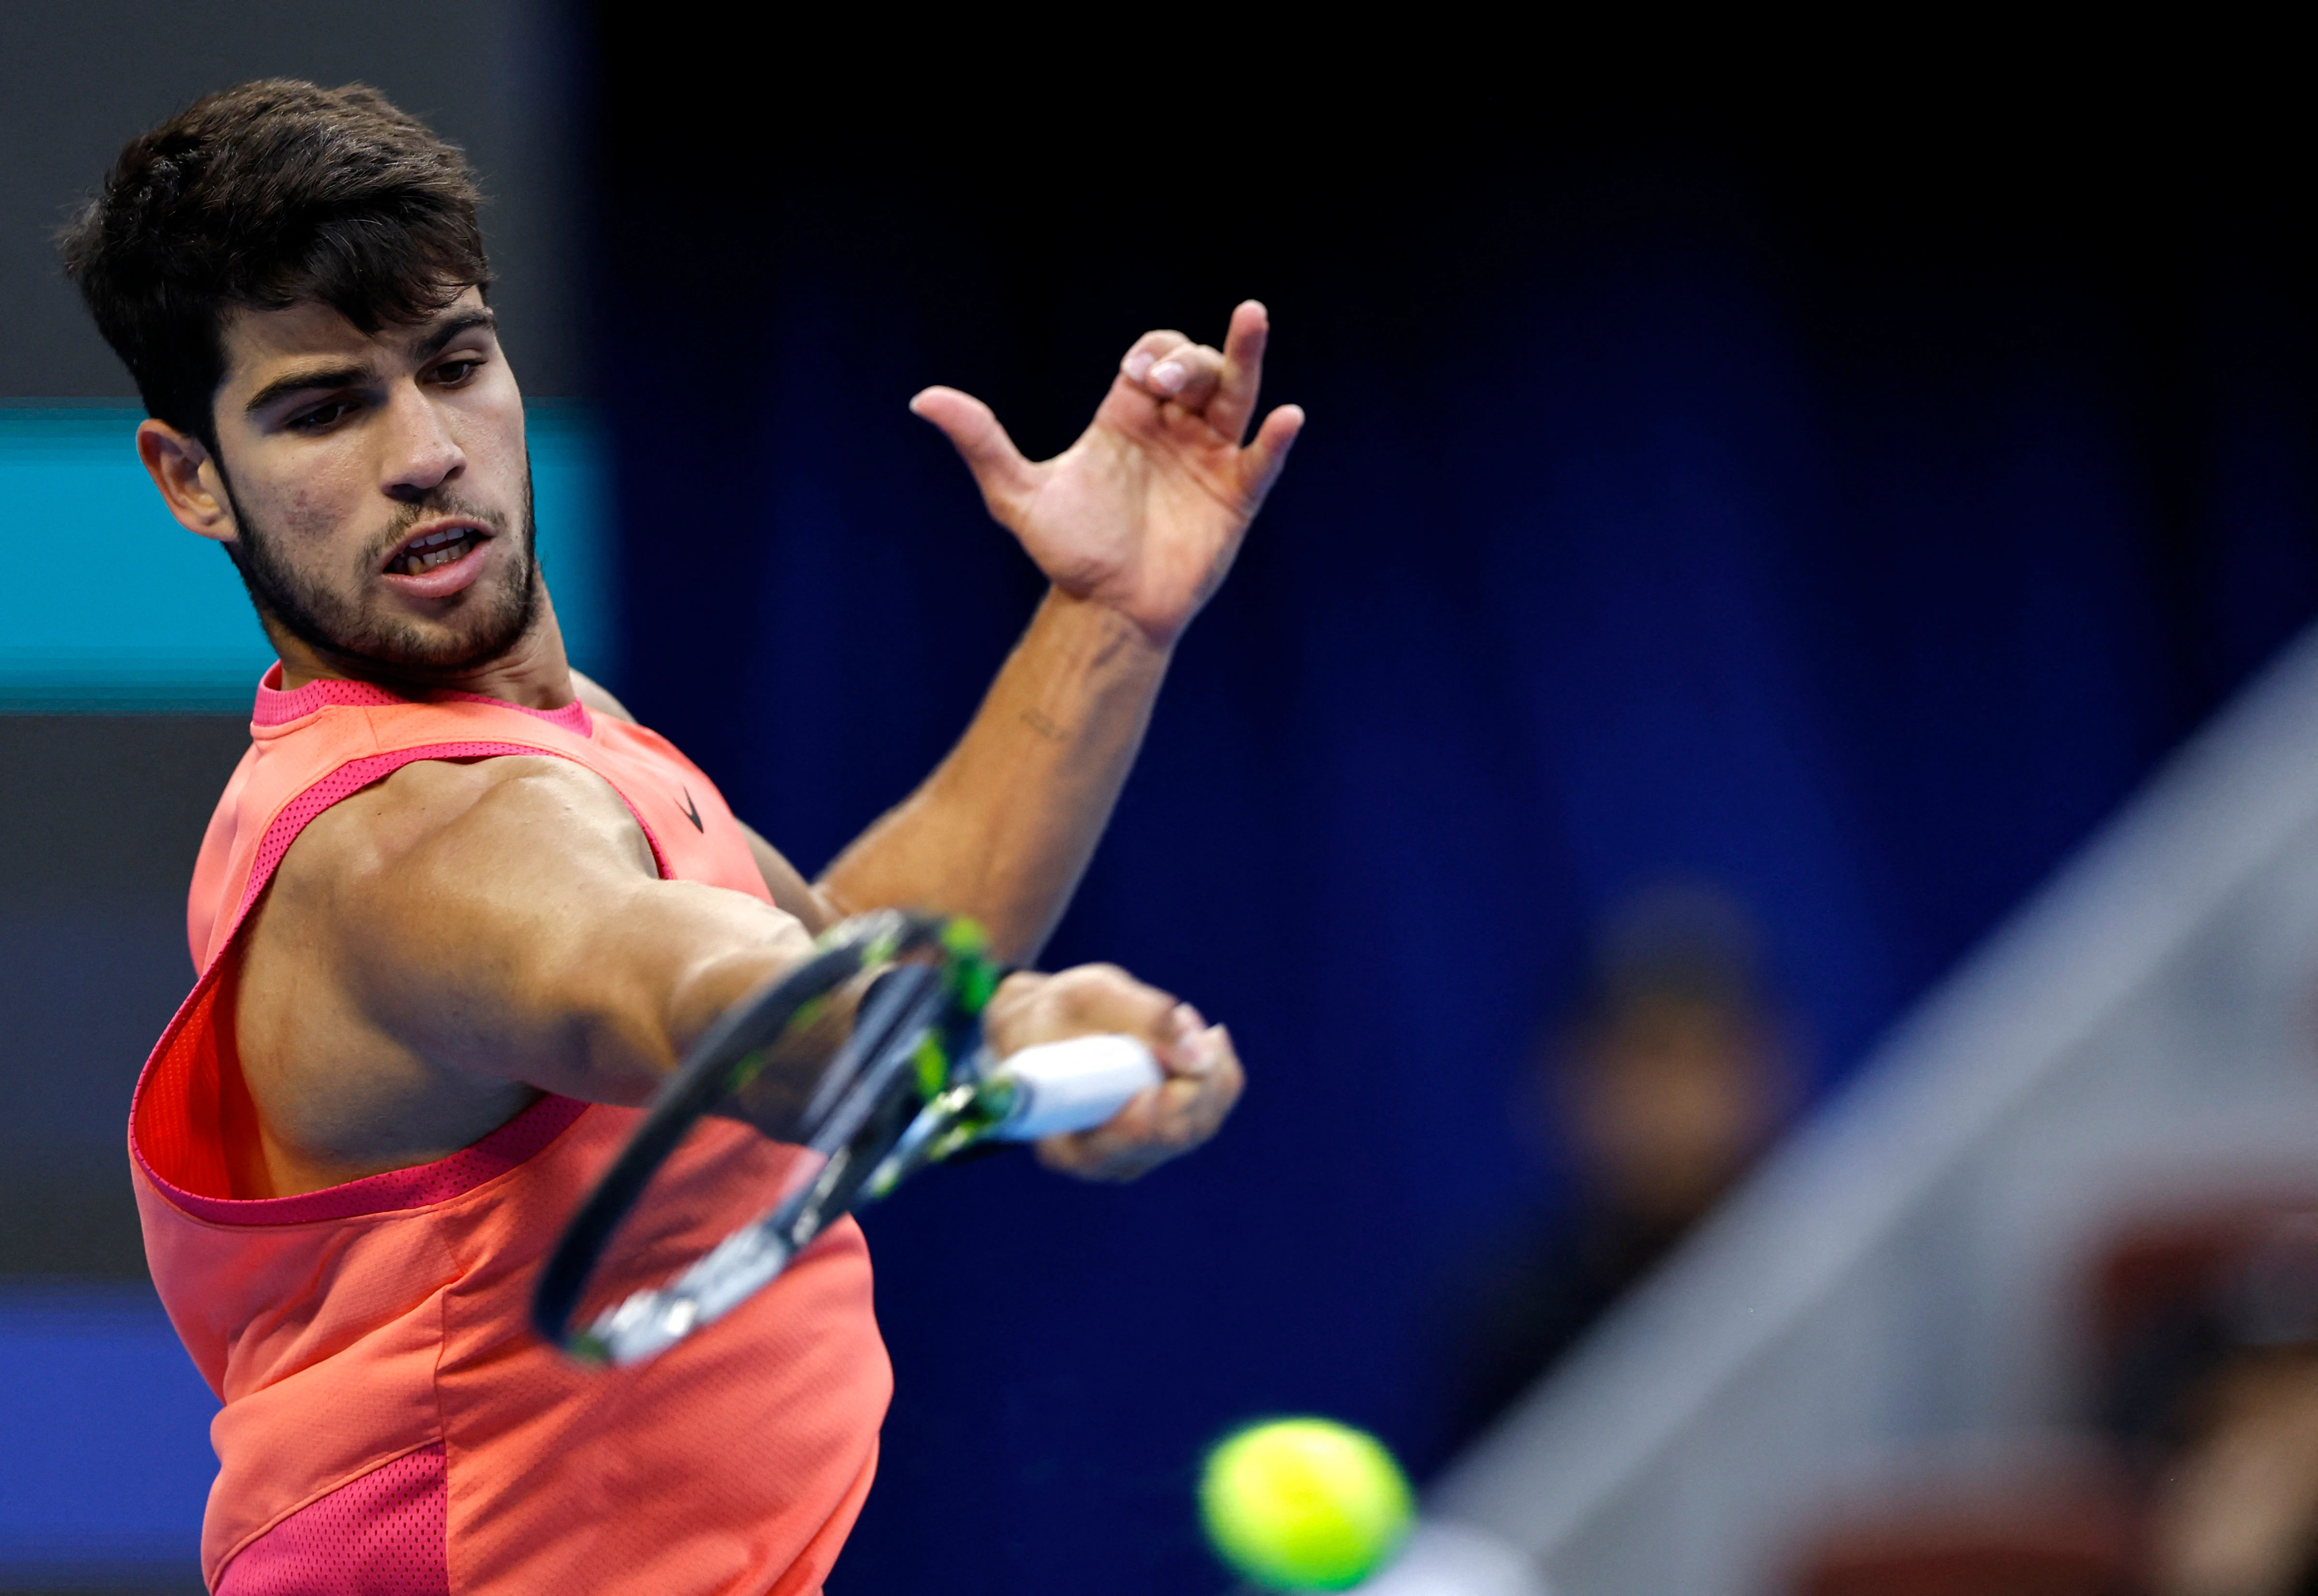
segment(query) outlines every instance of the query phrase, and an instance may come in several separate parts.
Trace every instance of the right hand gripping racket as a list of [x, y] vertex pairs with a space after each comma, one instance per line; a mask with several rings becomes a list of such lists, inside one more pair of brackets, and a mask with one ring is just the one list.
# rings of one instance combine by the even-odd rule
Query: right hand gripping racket
[[[727, 1314], [769, 1283], [835, 1218], [885, 1194], [911, 1173], [982, 1142], [1030, 1140], [1098, 1125], [1163, 1076], [1149, 1049], [1132, 1036], [1093, 1036], [1025, 1048], [998, 1061], [980, 1041], [980, 1017], [1002, 975], [972, 922], [881, 910], [832, 927], [804, 965], [722, 1016], [663, 1086], [624, 1148], [569, 1223], [543, 1270], [532, 1307], [540, 1334], [582, 1361], [620, 1367], [642, 1362]], [[589, 1280], [623, 1220], [690, 1128], [748, 1086], [783, 1041], [816, 1018], [838, 987], [876, 967], [888, 966], [864, 1000], [849, 1038], [833, 1053], [800, 1120], [803, 1144], [823, 1160], [814, 1179], [699, 1258], [664, 1286], [636, 1291], [578, 1329], [573, 1323]]]

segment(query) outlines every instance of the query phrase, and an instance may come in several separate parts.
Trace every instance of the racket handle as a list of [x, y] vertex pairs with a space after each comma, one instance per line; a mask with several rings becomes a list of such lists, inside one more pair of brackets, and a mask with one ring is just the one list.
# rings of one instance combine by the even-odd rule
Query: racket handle
[[1137, 1094], [1161, 1082], [1163, 1074], [1148, 1047], [1136, 1037], [1117, 1034], [1089, 1036], [1026, 1047], [1006, 1056], [995, 1069], [994, 1079], [1011, 1082], [1015, 1089], [1014, 1109], [991, 1134], [1004, 1140], [1027, 1141], [1091, 1128], [1106, 1121]]

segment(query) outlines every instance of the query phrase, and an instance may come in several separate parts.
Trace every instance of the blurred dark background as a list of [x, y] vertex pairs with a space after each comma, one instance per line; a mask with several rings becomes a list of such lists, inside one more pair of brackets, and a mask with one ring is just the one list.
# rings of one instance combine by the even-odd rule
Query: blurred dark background
[[[230, 23], [121, 0], [21, 52], [11, 141], [59, 193], [10, 209], [11, 287], [47, 271], [16, 236], [94, 180], [122, 138], [203, 89], [272, 70], [375, 82], [475, 148], [491, 187], [511, 349], [533, 394], [588, 400], [609, 437], [619, 525], [620, 692], [804, 866], [815, 868], [940, 757], [1037, 600], [1037, 579], [907, 398], [937, 381], [985, 398], [1034, 456], [1067, 445], [1137, 332], [1169, 326], [1213, 342], [1237, 298], [1263, 298], [1277, 328], [1266, 399], [1305, 405], [1311, 424], [1229, 582], [1184, 642], [1138, 774], [1048, 962], [1112, 958], [1233, 1025], [1253, 1085], [1228, 1132], [1196, 1159], [1124, 1190], [1076, 1187], [1003, 1159], [928, 1179], [867, 1218], [898, 1384], [877, 1489], [831, 1587], [846, 1594], [1211, 1589], [1190, 1503], [1201, 1448], [1244, 1418], [1315, 1410], [1376, 1428], [1424, 1476], [1478, 1423], [1457, 1405], [1475, 1275], [1584, 1207], [1578, 1161], [1536, 1112], [1535, 1062], [1584, 1002], [1601, 926], [1662, 883], [1707, 883], [1749, 917], [1802, 1112], [2318, 607], [2318, 409], [2306, 97], [2107, 71], [2068, 55], [1954, 76], [1878, 41], [1850, 76], [1659, 67], [1640, 45], [1555, 57], [1446, 22], [1430, 48], [1386, 38], [1001, 39], [1038, 55], [834, 32], [764, 13], [714, 24], [644, 6], [449, 8], [372, 36], [328, 17]], [[71, 931], [100, 896], [30, 844], [6, 878], [11, 977], [9, 1085], [10, 1270], [134, 1275], [133, 1233], [75, 1242], [30, 1215], [98, 1206], [38, 1194], [109, 1181], [133, 1057], [98, 1024], [58, 1026], [56, 996], [111, 959], [161, 972], [204, 796], [188, 792], [136, 881], [104, 879], [144, 928]], [[223, 771], [232, 722], [0, 715], [0, 784], [21, 818], [85, 810], [39, 776], [66, 746], [127, 829], [155, 807], [139, 770]], [[22, 398], [126, 394], [45, 276], [0, 357]], [[96, 1111], [77, 1163], [47, 1136], [49, 1059], [85, 1060]], [[112, 1010], [144, 1045], [177, 995], [158, 973]]]
[[1709, 881], [1753, 914], [1811, 1099], [1835, 1089], [1871, 1041], [2077, 843], [2318, 605], [2308, 130], [2251, 93], [2226, 111], [2091, 81], [1702, 93], [1671, 78], [1577, 89], [1468, 40], [1453, 69], [1325, 71], [1292, 51], [1170, 69], [1083, 58], [1023, 82], [969, 57], [922, 77], [762, 33], [723, 49], [643, 7], [595, 15], [593, 381], [618, 452], [630, 704], [718, 776], [736, 807], [811, 867], [904, 791], [951, 740], [1035, 599], [1034, 573], [983, 515], [964, 470], [903, 402], [932, 381], [984, 397], [1034, 456], [1068, 444], [1135, 335], [1157, 325], [1214, 341], [1236, 298], [1262, 296], [1277, 327], [1266, 397], [1305, 405], [1311, 425], [1229, 583], [1188, 638], [1119, 820], [1049, 957], [1116, 959], [1234, 1025], [1253, 1083], [1230, 1132], [1192, 1162], [1122, 1191], [1083, 1189], [1002, 1163], [912, 1188], [868, 1219], [899, 1384], [879, 1485], [839, 1576], [847, 1591], [1186, 1590], [1208, 1576], [1186, 1502], [1201, 1445], [1249, 1415], [1315, 1409], [1375, 1427], [1424, 1472], [1447, 1452], [1461, 1285], [1516, 1216], [1570, 1211], [1571, 1161], [1528, 1132], [1523, 1062], [1580, 991], [1590, 927], [1654, 881]]

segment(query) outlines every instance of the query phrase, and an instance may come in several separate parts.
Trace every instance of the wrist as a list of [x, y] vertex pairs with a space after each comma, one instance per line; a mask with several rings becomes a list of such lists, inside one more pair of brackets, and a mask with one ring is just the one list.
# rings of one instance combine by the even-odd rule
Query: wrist
[[1157, 623], [1103, 597], [1073, 591], [1057, 583], [1050, 585], [1039, 609], [1038, 622], [1054, 625], [1078, 641], [1087, 664], [1110, 663], [1131, 669], [1139, 664], [1163, 672], [1184, 628]]

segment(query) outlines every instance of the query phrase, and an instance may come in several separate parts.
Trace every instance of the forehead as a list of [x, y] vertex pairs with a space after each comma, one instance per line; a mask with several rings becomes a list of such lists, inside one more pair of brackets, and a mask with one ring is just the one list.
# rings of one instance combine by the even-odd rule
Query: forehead
[[318, 300], [301, 300], [283, 309], [237, 307], [229, 312], [221, 327], [225, 388], [254, 388], [287, 365], [321, 361], [338, 366], [404, 359], [426, 338], [429, 331], [452, 317], [481, 310], [485, 305], [479, 290], [470, 287], [449, 303], [418, 324], [387, 324], [367, 335], [336, 309]]

